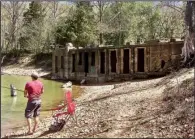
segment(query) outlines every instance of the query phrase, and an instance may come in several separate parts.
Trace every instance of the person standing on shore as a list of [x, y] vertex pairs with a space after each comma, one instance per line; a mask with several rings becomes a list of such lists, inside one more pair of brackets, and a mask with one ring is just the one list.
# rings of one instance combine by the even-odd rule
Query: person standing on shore
[[[28, 134], [33, 134], [36, 130], [38, 125], [40, 112], [41, 104], [41, 96], [44, 91], [43, 88], [43, 84], [42, 82], [38, 80], [39, 75], [36, 72], [31, 74], [32, 81], [26, 83], [24, 93], [24, 97], [28, 98], [27, 107], [26, 105], [25, 114], [25, 118], [27, 119], [28, 129]], [[32, 117], [34, 118], [34, 122], [35, 122], [33, 130], [32, 131], [31, 121]]]

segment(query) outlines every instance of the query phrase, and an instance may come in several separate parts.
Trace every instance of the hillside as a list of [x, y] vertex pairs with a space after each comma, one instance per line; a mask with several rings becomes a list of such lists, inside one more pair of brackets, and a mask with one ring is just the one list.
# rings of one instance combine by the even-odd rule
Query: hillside
[[80, 137], [78, 138], [87, 137], [126, 137], [133, 138], [150, 137], [159, 138], [163, 137], [170, 138], [190, 138], [194, 137], [194, 95], [193, 91], [194, 83], [194, 69], [183, 69], [176, 73], [173, 73], [165, 77], [151, 80], [139, 81], [131, 81], [114, 85], [88, 86], [83, 86], [85, 92], [81, 97], [77, 99], [77, 109], [76, 113], [77, 117], [78, 125], [73, 124], [72, 119], [67, 123], [62, 131], [55, 133], [51, 133], [47, 132], [51, 120], [50, 116], [42, 121], [43, 123], [38, 132], [31, 136], [24, 136], [23, 132], [28, 131], [26, 127], [14, 132], [12, 137], [30, 137], [53, 137], [57, 138], [62, 137]]

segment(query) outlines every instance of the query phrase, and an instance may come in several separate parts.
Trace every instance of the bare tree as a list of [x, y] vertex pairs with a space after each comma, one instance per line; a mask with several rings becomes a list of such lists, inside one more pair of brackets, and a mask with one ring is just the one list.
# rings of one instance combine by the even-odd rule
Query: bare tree
[[[163, 35], [165, 38], [169, 38], [174, 36], [175, 37], [183, 37], [180, 35], [184, 33], [183, 25], [184, 27], [183, 22], [185, 10], [184, 6], [185, 4], [184, 2], [170, 1], [165, 1], [161, 2], [156, 6], [161, 8], [161, 10], [162, 16], [160, 21], [159, 19], [159, 24], [162, 28], [163, 29], [158, 31], [160, 31], [160, 36], [161, 36], [163, 32], [165, 34]], [[177, 23], [179, 25], [174, 25]], [[175, 35], [174, 33], [175, 31]]]
[[179, 7], [180, 3], [179, 5], [178, 1], [164, 1], [160, 3], [160, 6], [165, 6], [173, 9], [183, 15], [184, 15], [185, 11], [180, 5]]
[[45, 22], [45, 27], [47, 31], [46, 32], [46, 46], [45, 44], [47, 51], [49, 51], [51, 43], [55, 45], [53, 46], [56, 47], [56, 45], [54, 41], [55, 31], [55, 29], [59, 20], [64, 19], [65, 19], [65, 17], [71, 14], [71, 12], [70, 14], [72, 7], [73, 9], [73, 5], [70, 5], [70, 6], [66, 4], [58, 2], [59, 1], [54, 1], [50, 2], [46, 2], [48, 3], [47, 10], [48, 11], [47, 14]]
[[[195, 1], [187, 1], [186, 9], [185, 13], [185, 17], [186, 33], [184, 42], [184, 46], [182, 50], [182, 55], [184, 58], [184, 63], [185, 63], [190, 59], [192, 55], [194, 55], [195, 35]], [[190, 61], [190, 64], [193, 60], [194, 62], [194, 57], [192, 61]]]
[[58, 3], [60, 2], [54, 1], [53, 1], [51, 6], [52, 12], [52, 16], [55, 22], [57, 22], [55, 21], [59, 19], [58, 18], [64, 14], [69, 12], [69, 8], [68, 8], [61, 4]]
[[97, 9], [97, 15], [98, 19], [99, 29], [98, 28], [99, 32], [99, 44], [101, 45], [103, 42], [103, 30], [102, 32], [103, 28], [102, 30], [103, 22], [103, 18], [105, 9], [109, 6], [108, 2], [98, 1], [96, 1], [93, 3], [94, 5]]
[[[19, 30], [22, 28], [22, 24], [21, 21], [22, 15], [26, 7], [25, 6], [24, 2], [12, 1], [8, 2], [2, 2], [2, 9], [4, 9], [5, 13], [1, 16], [4, 16], [4, 19], [7, 19], [8, 22], [7, 27], [8, 25], [7, 29], [8, 29], [5, 33], [7, 32], [7, 38], [8, 42], [6, 47], [6, 51], [7, 51], [9, 46], [10, 46], [12, 50], [13, 49], [17, 48], [17, 35], [19, 34]], [[4, 25], [5, 27], [5, 24]]]
[[55, 26], [58, 21], [60, 19], [58, 18], [65, 17], [69, 14], [70, 14], [70, 9], [74, 6], [72, 5], [73, 6], [68, 6], [57, 1], [53, 1], [51, 2], [47, 2], [47, 10], [46, 14], [47, 12], [47, 17], [46, 22], [49, 22], [50, 26], [52, 23], [52, 27], [54, 24]]
[[[166, 6], [175, 10], [182, 15], [183, 19], [185, 19], [185, 31], [184, 29], [185, 34], [184, 47], [182, 49], [182, 53], [181, 55], [183, 56], [184, 60], [183, 62], [185, 63], [187, 62], [188, 64], [188, 61], [194, 53], [195, 35], [195, 2], [193, 1], [187, 1], [185, 10], [180, 6], [178, 6], [178, 2], [161, 2], [161, 6]], [[190, 63], [194, 61], [194, 59], [190, 62]]]

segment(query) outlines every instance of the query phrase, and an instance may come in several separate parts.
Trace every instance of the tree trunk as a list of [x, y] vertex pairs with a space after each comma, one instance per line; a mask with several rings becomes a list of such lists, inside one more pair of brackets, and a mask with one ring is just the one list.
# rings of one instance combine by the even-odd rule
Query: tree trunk
[[[184, 45], [182, 49], [182, 55], [184, 59], [184, 61], [182, 62], [186, 63], [186, 62], [188, 63], [190, 59], [190, 64], [191, 62], [190, 58], [191, 60], [192, 56], [191, 58], [192, 55], [194, 57], [194, 53], [195, 37], [195, 17], [194, 19], [195, 15], [195, 1], [187, 1], [186, 9], [185, 14], [185, 20], [186, 30], [186, 34], [184, 42]], [[194, 58], [192, 59], [194, 60]]]
[[18, 2], [11, 2], [13, 8], [12, 11], [13, 9], [12, 14], [12, 18], [11, 33], [11, 45], [12, 49], [15, 49], [16, 43], [15, 45], [16, 39], [15, 33], [17, 21], [18, 16], [18, 12], [17, 5], [18, 7]]

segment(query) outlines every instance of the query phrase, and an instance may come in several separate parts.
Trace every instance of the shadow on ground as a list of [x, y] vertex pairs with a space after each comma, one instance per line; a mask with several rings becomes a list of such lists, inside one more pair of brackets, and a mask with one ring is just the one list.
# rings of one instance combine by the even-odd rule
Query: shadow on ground
[[49, 130], [45, 131], [43, 133], [36, 137], [37, 138], [45, 136], [51, 134], [56, 133], [56, 131], [52, 131]]

